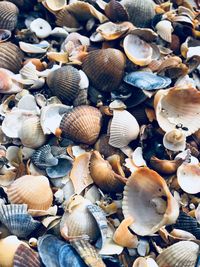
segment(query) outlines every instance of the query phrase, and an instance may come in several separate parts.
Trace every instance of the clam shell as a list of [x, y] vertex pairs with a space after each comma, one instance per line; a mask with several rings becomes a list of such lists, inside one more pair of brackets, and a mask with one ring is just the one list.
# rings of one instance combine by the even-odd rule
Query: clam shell
[[10, 202], [14, 204], [27, 204], [29, 209], [47, 210], [51, 205], [53, 200], [53, 196], [49, 183], [48, 179], [44, 176], [25, 175], [14, 181], [9, 187], [7, 192], [8, 196]]
[[170, 21], [166, 20], [161, 20], [163, 21], [158, 22], [155, 28], [156, 28], [158, 34], [161, 38], [167, 42], [171, 43], [172, 39], [172, 33], [173, 29], [172, 24]]
[[163, 76], [160, 76], [149, 72], [139, 71], [135, 71], [137, 72], [132, 72], [127, 74], [124, 78], [124, 81], [129, 84], [142, 89], [145, 90], [153, 90], [165, 88], [169, 86], [171, 82], [171, 79], [167, 77]]
[[64, 66], [50, 73], [47, 78], [47, 83], [49, 87], [52, 94], [57, 96], [60, 99], [65, 102], [69, 103], [74, 100], [78, 93], [80, 88], [79, 89], [79, 85], [81, 78], [79, 72], [77, 69], [71, 66]]
[[139, 125], [134, 116], [129, 113], [128, 111], [124, 110], [122, 111], [118, 110], [114, 110], [113, 113], [113, 118], [111, 121], [110, 129], [109, 131], [110, 135], [109, 142], [110, 145], [117, 148], [121, 148], [126, 146], [132, 141], [136, 139], [137, 139], [139, 132]]
[[40, 222], [37, 221], [32, 218], [27, 212], [27, 205], [25, 204], [20, 205], [14, 204], [10, 204], [12, 205], [2, 205], [0, 206], [0, 210], [1, 222], [8, 228], [11, 233], [21, 238], [25, 238], [28, 236], [35, 230], [40, 226]]
[[[5, 43], [0, 43], [0, 68], [4, 68], [9, 70], [15, 73], [18, 73], [22, 66], [23, 54], [19, 48], [15, 45], [13, 43], [7, 42], [3, 42]], [[4, 3], [2, 2], [0, 2], [0, 3]]]
[[106, 48], [108, 49], [97, 50], [89, 52], [87, 56], [85, 58], [83, 62], [82, 67], [83, 71], [85, 72], [93, 86], [98, 90], [103, 91], [110, 91], [117, 90], [119, 86], [124, 72], [125, 64], [125, 59], [124, 54], [120, 51], [116, 49], [110, 48]]
[[47, 41], [43, 41], [38, 44], [32, 44], [24, 42], [20, 41], [22, 42], [19, 42], [20, 49], [23, 51], [27, 53], [34, 54], [41, 54], [46, 53], [46, 52], [50, 45]]
[[128, 14], [126, 10], [119, 2], [115, 0], [111, 0], [105, 7], [105, 14], [111, 21], [115, 22], [128, 21]]
[[145, 66], [149, 64], [152, 61], [153, 51], [152, 47], [147, 43], [141, 39], [136, 35], [132, 34], [128, 34], [124, 39], [123, 44], [124, 50], [128, 58], [135, 64], [141, 66]]
[[172, 245], [167, 248], [162, 252], [160, 254], [156, 259], [156, 261], [160, 267], [170, 266], [171, 267], [194, 267], [198, 256], [199, 250], [199, 245], [193, 242], [189, 241], [181, 241], [177, 243]]
[[17, 24], [19, 11], [16, 5], [10, 2], [6, 1], [2, 1], [1, 3], [0, 1], [0, 28], [2, 29], [6, 29], [11, 31], [14, 30]]
[[3, 29], [0, 29], [0, 43], [3, 42], [8, 41], [6, 40], [10, 39], [11, 35], [12, 35], [11, 31]]
[[63, 9], [64, 7], [67, 3], [67, 1], [65, 0], [46, 0], [45, 4], [46, 2], [46, 4], [49, 8], [50, 9], [53, 11], [57, 11]]
[[[50, 166], [46, 168], [46, 172], [48, 176], [49, 177], [53, 179], [56, 178], [60, 178], [68, 175], [72, 168], [72, 162], [70, 160], [63, 158], [59, 158], [58, 160], [58, 164], [55, 166]], [[52, 183], [56, 182], [57, 181], [52, 181], [52, 180], [51, 179]]]
[[162, 226], [175, 223], [179, 213], [179, 208], [178, 203], [174, 197], [171, 194], [164, 179], [154, 171], [146, 167], [142, 167], [137, 170], [129, 177], [124, 190], [124, 194], [122, 206], [122, 210], [125, 218], [131, 216], [134, 221], [130, 228], [136, 233], [143, 236], [152, 234], [159, 230]]
[[22, 244], [17, 248], [17, 249], [14, 256], [13, 267], [41, 267], [42, 264], [39, 257], [39, 254], [35, 252], [35, 251]]
[[72, 140], [76, 142], [81, 142], [87, 144], [94, 144], [97, 139], [100, 131], [101, 125], [101, 119], [102, 115], [98, 109], [90, 106], [88, 106], [82, 105], [84, 106], [79, 106], [74, 108], [71, 112], [65, 114], [62, 119], [60, 125], [61, 130], [64, 137], [69, 138]]
[[165, 134], [163, 138], [163, 145], [168, 149], [176, 152], [180, 151], [184, 151], [186, 147], [186, 139], [185, 134], [181, 131], [177, 129], [175, 129], [171, 131], [166, 133]]

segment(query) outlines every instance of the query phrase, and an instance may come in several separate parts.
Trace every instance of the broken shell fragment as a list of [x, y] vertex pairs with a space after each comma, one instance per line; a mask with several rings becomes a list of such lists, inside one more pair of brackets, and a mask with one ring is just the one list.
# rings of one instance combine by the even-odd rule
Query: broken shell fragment
[[35, 33], [37, 37], [41, 38], [45, 38], [49, 36], [52, 30], [52, 29], [49, 23], [43, 19], [39, 18], [38, 18], [34, 20], [33, 20], [30, 25], [30, 30]]
[[166, 133], [165, 134], [163, 138], [163, 144], [165, 147], [166, 148], [172, 151], [178, 152], [179, 151], [184, 151], [186, 147], [186, 138], [184, 132], [180, 130], [176, 129], [175, 129], [171, 131]]
[[11, 35], [11, 31], [3, 29], [0, 29], [0, 43], [5, 42], [10, 38], [12, 34]]

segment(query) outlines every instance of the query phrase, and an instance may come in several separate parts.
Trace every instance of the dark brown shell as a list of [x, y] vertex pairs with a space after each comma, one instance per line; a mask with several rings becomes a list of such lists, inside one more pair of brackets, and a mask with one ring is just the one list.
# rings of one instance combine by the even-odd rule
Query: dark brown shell
[[9, 70], [17, 74], [22, 67], [23, 54], [19, 48], [15, 45], [10, 42], [3, 42], [5, 43], [0, 43], [0, 68], [4, 68]]
[[17, 24], [18, 17], [19, 11], [16, 5], [12, 3], [7, 1], [2, 1], [4, 2], [0, 2], [0, 27], [1, 29], [14, 30]]
[[113, 22], [117, 22], [128, 21], [128, 14], [124, 7], [117, 1], [116, 0], [112, 0], [106, 5], [105, 9], [105, 13], [108, 18]]
[[89, 52], [87, 56], [85, 58], [83, 62], [82, 67], [83, 70], [86, 74], [94, 87], [98, 90], [111, 92], [112, 91], [117, 90], [121, 82], [124, 72], [125, 64], [126, 60], [124, 54], [120, 51], [116, 49], [110, 48], [107, 49], [97, 50]]
[[82, 105], [84, 106], [79, 106], [74, 108], [71, 112], [65, 114], [62, 119], [60, 125], [60, 127], [62, 131], [62, 135], [65, 137], [69, 138], [74, 141], [87, 144], [94, 144], [98, 137], [101, 127], [101, 120], [102, 116], [99, 110], [96, 108], [90, 106]]
[[75, 28], [79, 28], [80, 26], [80, 25], [76, 18], [67, 10], [68, 8], [66, 7], [64, 8], [60, 11], [58, 13], [56, 16], [57, 20], [56, 19], [56, 24], [61, 27], [66, 26], [64, 27]]
[[50, 73], [47, 78], [47, 83], [49, 87], [52, 94], [56, 96], [60, 99], [68, 103], [74, 100], [77, 95], [79, 91], [79, 83], [81, 78], [78, 70], [75, 68], [71, 66], [64, 66]]

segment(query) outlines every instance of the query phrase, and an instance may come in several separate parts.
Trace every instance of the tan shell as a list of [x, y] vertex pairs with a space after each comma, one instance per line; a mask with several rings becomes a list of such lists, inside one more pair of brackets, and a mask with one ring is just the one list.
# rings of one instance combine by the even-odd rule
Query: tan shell
[[22, 85], [17, 82], [13, 80], [12, 81], [12, 76], [15, 74], [10, 71], [6, 69], [0, 68], [0, 93], [8, 94], [17, 93], [21, 91], [22, 91]]
[[5, 43], [0, 43], [0, 68], [4, 68], [9, 70], [15, 73], [18, 73], [22, 66], [23, 54], [19, 48], [15, 45], [9, 42], [3, 42]]
[[52, 205], [53, 197], [53, 196], [49, 183], [48, 179], [44, 176], [25, 175], [14, 181], [9, 187], [7, 192], [8, 196], [10, 202], [14, 204], [27, 204], [29, 209], [46, 210]]
[[166, 20], [161, 20], [163, 21], [158, 22], [155, 27], [155, 30], [156, 28], [158, 34], [161, 38], [167, 42], [171, 43], [172, 39], [172, 33], [173, 29], [172, 24], [170, 21]]
[[124, 39], [123, 44], [124, 50], [128, 58], [135, 64], [141, 66], [145, 66], [149, 64], [152, 61], [153, 51], [152, 47], [147, 43], [141, 39], [136, 35], [132, 34], [128, 34]]
[[124, 54], [120, 51], [116, 49], [110, 48], [107, 49], [97, 50], [89, 52], [87, 56], [85, 58], [83, 62], [82, 67], [83, 70], [86, 74], [94, 87], [99, 90], [104, 91], [113, 91], [117, 89], [118, 89], [124, 73], [125, 63], [126, 60]]
[[10, 2], [6, 1], [2, 1], [1, 3], [0, 1], [0, 29], [14, 30], [17, 24], [18, 17], [19, 11], [16, 5]]
[[104, 9], [106, 15], [110, 20], [114, 22], [123, 21], [128, 21], [128, 14], [126, 10], [119, 2], [115, 0], [111, 0], [105, 7], [105, 11]]
[[166, 133], [165, 134], [163, 138], [163, 145], [168, 149], [176, 152], [185, 150], [186, 144], [186, 138], [184, 132], [180, 130], [176, 129], [175, 129], [171, 131]]
[[117, 148], [121, 148], [126, 146], [132, 141], [136, 139], [137, 139], [139, 132], [139, 125], [137, 121], [133, 115], [127, 111], [125, 110], [114, 110], [113, 113], [113, 118], [111, 122], [109, 133], [110, 134], [109, 143], [112, 146]]
[[50, 10], [51, 9], [53, 11], [57, 11], [62, 9], [67, 3], [67, 1], [65, 0], [46, 0], [46, 4]]
[[[155, 95], [154, 102], [154, 106], [158, 123], [161, 128], [166, 132], [171, 131], [175, 129], [176, 125], [180, 125], [186, 137], [190, 135], [196, 131], [200, 128], [200, 93], [197, 89], [193, 88], [182, 88], [175, 87], [168, 90], [161, 90]], [[186, 127], [186, 130], [183, 128]]]
[[47, 83], [49, 87], [52, 94], [56, 96], [60, 99], [66, 102], [70, 102], [74, 100], [74, 99], [77, 95], [79, 91], [79, 83], [81, 79], [79, 72], [77, 69], [71, 66], [64, 66], [50, 73], [47, 78]]
[[87, 144], [93, 144], [97, 140], [101, 127], [101, 119], [102, 115], [98, 109], [91, 106], [87, 106], [83, 105], [84, 106], [79, 106], [74, 108], [71, 112], [65, 114], [62, 119], [60, 125], [60, 127], [62, 131], [62, 135], [65, 137], [72, 139], [73, 141], [80, 142]]
[[173, 267], [194, 267], [198, 256], [199, 250], [199, 245], [193, 242], [189, 241], [181, 241], [177, 243], [172, 245], [167, 248], [156, 258], [156, 262], [158, 263], [159, 267], [164, 267], [168, 266]]
[[168, 175], [176, 173], [176, 172], [178, 168], [183, 162], [185, 160], [181, 159], [169, 160], [165, 160], [159, 159], [154, 156], [150, 158], [150, 163], [153, 169], [162, 174], [166, 174]]
[[152, 234], [159, 230], [162, 226], [175, 223], [176, 220], [179, 214], [179, 208], [178, 203], [174, 197], [171, 194], [167, 185], [165, 181], [159, 174], [152, 170], [146, 167], [142, 167], [138, 169], [129, 177], [124, 190], [124, 196], [122, 206], [122, 210], [125, 218], [132, 216], [134, 221], [130, 228], [136, 233], [143, 236]]
[[154, 259], [152, 258], [150, 258], [138, 257], [133, 263], [132, 267], [159, 267], [156, 263]]
[[76, 18], [69, 12], [67, 7], [64, 7], [61, 11], [60, 10], [56, 16], [57, 20], [56, 19], [56, 24], [61, 27], [65, 26], [69, 28], [79, 29], [80, 27], [80, 25]]

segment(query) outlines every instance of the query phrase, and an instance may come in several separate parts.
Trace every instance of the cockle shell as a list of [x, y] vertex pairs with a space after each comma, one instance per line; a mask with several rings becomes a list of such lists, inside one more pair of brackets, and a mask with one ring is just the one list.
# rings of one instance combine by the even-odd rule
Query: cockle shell
[[18, 17], [19, 11], [16, 5], [10, 2], [6, 1], [2, 1], [1, 3], [0, 1], [0, 27], [1, 29], [14, 30], [17, 24]]
[[[88, 77], [93, 86], [98, 90], [103, 91], [109, 91], [117, 90], [119, 86], [124, 72], [125, 64], [126, 59], [125, 58], [124, 54], [119, 50], [111, 48], [106, 48], [108, 49], [104, 49], [92, 51], [88, 53], [88, 54], [83, 61], [82, 68]], [[95, 69], [94, 67], [95, 64]]]
[[161, 20], [163, 21], [158, 22], [156, 26], [155, 27], [157, 31], [158, 35], [160, 35], [162, 39], [170, 43], [171, 43], [172, 39], [172, 33], [173, 29], [172, 24], [170, 21], [166, 20]]
[[66, 0], [46, 0], [45, 2], [48, 7], [53, 11], [57, 11], [63, 9], [67, 2]]
[[104, 9], [105, 14], [111, 21], [115, 22], [128, 21], [128, 14], [125, 8], [119, 2], [115, 0], [110, 0], [105, 7], [105, 11]]
[[184, 132], [180, 131], [182, 130], [175, 129], [171, 131], [166, 133], [165, 134], [163, 138], [163, 145], [168, 149], [176, 152], [185, 150], [186, 144], [186, 138]]
[[68, 10], [67, 6], [66, 6], [60, 10], [56, 16], [57, 20], [56, 19], [56, 24], [61, 27], [65, 26], [66, 27], [70, 29], [74, 29], [75, 30], [80, 29], [80, 25], [78, 21], [73, 14], [71, 14]]
[[[133, 231], [139, 235], [143, 236], [152, 234], [159, 230], [162, 226], [175, 223], [179, 213], [179, 208], [178, 203], [174, 197], [171, 194], [164, 179], [154, 171], [146, 167], [142, 167], [133, 172], [132, 174], [128, 179], [124, 191], [124, 196], [122, 206], [122, 210], [125, 217], [126, 218], [130, 216], [133, 217], [134, 222], [130, 227]], [[141, 210], [143, 211], [141, 214]]]
[[49, 36], [52, 30], [51, 26], [50, 25], [46, 20], [40, 18], [36, 18], [38, 19], [33, 20], [30, 25], [30, 30], [35, 33], [37, 37], [41, 38], [45, 38]]
[[25, 175], [14, 181], [9, 187], [7, 192], [8, 196], [10, 202], [14, 204], [23, 204], [21, 203], [27, 204], [29, 209], [33, 209], [44, 210], [48, 209], [51, 205], [53, 200], [53, 196], [49, 183], [48, 179], [44, 176]]
[[124, 50], [128, 58], [135, 64], [141, 66], [145, 66], [149, 64], [152, 60], [153, 54], [153, 50], [151, 46], [147, 43], [141, 39], [136, 35], [132, 34], [128, 34], [124, 39], [123, 44]]
[[109, 133], [110, 134], [109, 143], [112, 146], [117, 148], [121, 148], [126, 146], [132, 141], [136, 139], [137, 139], [139, 132], [139, 125], [137, 121], [133, 115], [127, 111], [125, 110], [114, 110], [113, 113], [113, 117], [111, 121]]
[[97, 140], [101, 127], [101, 119], [102, 115], [98, 109], [91, 106], [82, 105], [84, 106], [79, 106], [74, 108], [71, 112], [65, 114], [62, 119], [60, 123], [60, 127], [63, 136], [72, 139], [73, 141], [80, 142], [87, 144], [93, 144]]
[[160, 254], [156, 259], [156, 261], [160, 267], [170, 266], [171, 267], [194, 267], [199, 253], [199, 245], [191, 241], [181, 241], [172, 245], [167, 248], [162, 252]]

